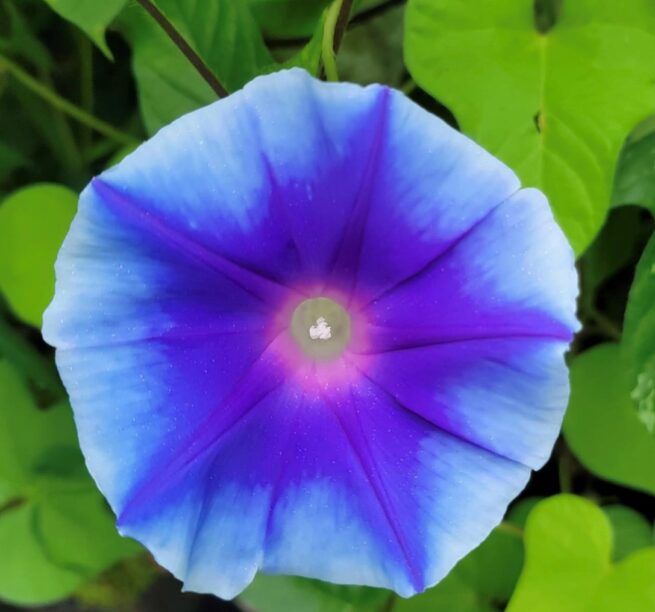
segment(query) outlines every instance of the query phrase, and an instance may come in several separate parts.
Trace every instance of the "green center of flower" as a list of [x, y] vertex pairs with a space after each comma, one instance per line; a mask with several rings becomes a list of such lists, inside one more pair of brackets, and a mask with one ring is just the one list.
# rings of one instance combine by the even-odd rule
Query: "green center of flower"
[[340, 356], [348, 345], [351, 335], [351, 318], [343, 307], [329, 298], [319, 297], [305, 300], [298, 305], [293, 313], [291, 323], [291, 332], [295, 340], [306, 355], [315, 360], [331, 360]]

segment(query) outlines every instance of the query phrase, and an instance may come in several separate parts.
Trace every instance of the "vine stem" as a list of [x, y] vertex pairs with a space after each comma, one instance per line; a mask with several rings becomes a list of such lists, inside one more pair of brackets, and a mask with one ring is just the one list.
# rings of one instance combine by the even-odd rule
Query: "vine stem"
[[27, 502], [26, 498], [22, 497], [14, 497], [16, 498], [11, 498], [6, 502], [0, 506], [0, 514], [19, 508]]
[[407, 96], [411, 95], [417, 87], [416, 83], [411, 77], [400, 86], [400, 90]]
[[[93, 63], [92, 44], [89, 38], [80, 32], [77, 36], [78, 51], [80, 60], [80, 103], [82, 108], [87, 112], [92, 113], [94, 105], [93, 73], [94, 69]], [[91, 131], [88, 127], [81, 136], [82, 149], [87, 150], [91, 143]]]
[[4, 55], [0, 54], [0, 71], [5, 70], [26, 88], [47, 102], [55, 108], [68, 115], [82, 124], [111, 139], [122, 144], [133, 145], [138, 144], [138, 140], [130, 135], [118, 130], [111, 125], [97, 118], [64, 98], [32, 76], [22, 68]]
[[622, 331], [611, 319], [599, 311], [594, 307], [590, 307], [589, 312], [590, 318], [595, 322], [599, 329], [605, 333], [610, 338], [616, 341], [620, 341], [622, 337]]
[[229, 95], [229, 93], [218, 78], [178, 31], [175, 27], [154, 3], [150, 0], [137, 0], [144, 10], [150, 15], [193, 66], [200, 75], [212, 89], [220, 99]]
[[336, 57], [346, 30], [350, 14], [352, 8], [353, 0], [334, 0], [328, 10], [325, 20], [322, 44], [322, 58], [325, 75], [328, 81], [338, 81], [338, 73], [336, 63]]
[[523, 529], [506, 521], [502, 521], [496, 528], [497, 531], [509, 534], [520, 538], [523, 537]]
[[335, 55], [337, 54], [346, 31], [353, 3], [353, 0], [341, 0], [340, 5], [340, 10], [339, 10], [334, 30], [333, 45], [333, 51]]

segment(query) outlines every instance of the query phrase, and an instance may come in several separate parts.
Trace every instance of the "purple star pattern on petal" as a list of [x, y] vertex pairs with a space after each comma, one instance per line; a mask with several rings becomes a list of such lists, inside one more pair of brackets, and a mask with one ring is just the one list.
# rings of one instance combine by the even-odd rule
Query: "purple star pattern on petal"
[[57, 363], [72, 400], [81, 442], [91, 472], [116, 513], [121, 532], [139, 540], [190, 589], [233, 598], [260, 570], [390, 588], [407, 597], [437, 582], [500, 521], [508, 504], [548, 457], [560, 427], [569, 389], [564, 354], [577, 327], [574, 314], [577, 283], [572, 253], [539, 191], [521, 188], [515, 174], [496, 159], [397, 92], [381, 87], [322, 83], [295, 69], [259, 78], [226, 99], [177, 120], [87, 187], [58, 260], [56, 296], [45, 316], [44, 336], [57, 348]]

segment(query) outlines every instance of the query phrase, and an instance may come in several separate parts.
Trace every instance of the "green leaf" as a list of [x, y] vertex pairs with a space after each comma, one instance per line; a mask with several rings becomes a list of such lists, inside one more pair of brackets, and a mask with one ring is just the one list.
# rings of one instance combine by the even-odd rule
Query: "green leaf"
[[[123, 612], [142, 610], [145, 592], [162, 576], [162, 572], [158, 565], [154, 563], [150, 555], [142, 554], [125, 559], [102, 574], [95, 579], [75, 591], [75, 599], [78, 607], [82, 610], [112, 611]], [[168, 610], [175, 609], [169, 601]]]
[[[491, 602], [508, 600], [520, 573], [523, 557], [523, 547], [520, 534], [499, 529], [494, 531], [484, 543], [460, 562], [446, 579], [425, 593], [407, 600], [396, 598], [393, 607], [394, 612], [408, 612], [428, 610], [456, 610], [460, 612], [491, 612], [495, 609]], [[263, 612], [285, 612], [289, 610], [302, 610], [306, 612], [343, 612], [379, 610], [394, 596], [385, 590], [362, 587], [340, 586], [302, 578], [259, 574], [254, 581], [240, 597], [243, 602]], [[524, 522], [526, 514], [537, 501], [531, 498], [522, 501], [512, 508], [507, 518], [508, 522], [520, 528]]]
[[322, 45], [324, 34], [324, 29], [327, 12], [324, 12], [317, 24], [313, 34], [309, 41], [297, 52], [284, 62], [271, 65], [267, 71], [273, 72], [284, 68], [299, 67], [304, 69], [314, 76], [318, 77], [322, 66]]
[[50, 7], [62, 17], [73, 23], [88, 35], [110, 60], [112, 56], [105, 40], [105, 30], [117, 16], [128, 0], [45, 0]]
[[[488, 538], [478, 547], [461, 560], [454, 569], [452, 573], [458, 576], [475, 594], [481, 604], [490, 605], [494, 602], [505, 602], [510, 598], [520, 575], [523, 563], [523, 543], [520, 532], [531, 509], [537, 502], [539, 498], [528, 498], [519, 502], [508, 512], [503, 525], [492, 531]], [[433, 590], [438, 590], [442, 588], [440, 583]], [[517, 528], [512, 532], [507, 526]]]
[[63, 599], [73, 592], [82, 581], [75, 571], [50, 562], [47, 551], [33, 533], [35, 520], [38, 515], [33, 506], [25, 504], [5, 511], [0, 516], [0, 537], [3, 553], [0, 557], [0, 597], [19, 605], [43, 605]]
[[631, 391], [630, 395], [634, 403], [640, 419], [651, 434], [655, 434], [655, 233], [647, 245], [636, 269], [634, 281], [629, 294], [625, 317], [622, 344], [623, 357], [627, 364]]
[[[268, 38], [293, 39], [309, 36], [314, 30], [324, 10], [331, 4], [332, 0], [247, 0], [250, 10], [262, 31]], [[355, 0], [353, 4], [352, 15], [381, 4], [387, 0]]]
[[573, 360], [570, 367], [571, 385], [571, 395], [564, 423], [564, 435], [573, 452], [587, 469], [604, 479], [647, 492], [655, 495], [655, 437], [651, 436], [639, 420], [630, 397], [631, 385], [621, 358], [619, 346], [615, 344], [604, 344], [587, 351]]
[[[655, 575], [654, 548], [643, 549], [613, 567], [611, 561], [612, 529], [609, 521], [601, 509], [588, 500], [571, 495], [558, 495], [540, 502], [530, 514], [525, 531], [526, 562], [519, 583], [506, 611], [511, 612], [594, 612], [600, 610], [629, 610], [633, 612], [646, 612], [653, 609], [655, 594], [652, 584]], [[607, 605], [611, 601], [615, 606]]]
[[404, 6], [397, 6], [390, 9], [363, 24], [352, 27], [344, 38], [337, 59], [339, 75], [342, 80], [364, 84], [381, 83], [399, 87], [405, 72], [402, 56]]
[[0, 540], [2, 547], [0, 558], [0, 598], [22, 605], [42, 605], [67, 597], [82, 584], [120, 560], [141, 550], [134, 542], [121, 538], [116, 531], [113, 518], [84, 467], [84, 462], [78, 446], [70, 408], [67, 404], [60, 404], [46, 411], [38, 410], [13, 367], [0, 359], [0, 505]]
[[[649, 216], [646, 210], [638, 206], [623, 206], [611, 209], [603, 227], [590, 246], [585, 252], [580, 261], [581, 300], [584, 308], [588, 309], [594, 305], [596, 293], [609, 279], [622, 270], [628, 267], [634, 267], [652, 230], [653, 223], [649, 223]], [[621, 312], [625, 306], [621, 303]]]
[[460, 612], [490, 612], [497, 609], [496, 605], [507, 601], [511, 595], [521, 572], [524, 557], [521, 530], [529, 512], [538, 502], [538, 498], [526, 498], [513, 506], [502, 525], [495, 529], [483, 543], [461, 560], [444, 580], [424, 593], [407, 600], [398, 600], [392, 609], [397, 612], [421, 612], [425, 610], [456, 610]]
[[30, 161], [20, 151], [8, 144], [0, 140], [0, 183], [4, 182], [14, 171], [20, 168], [24, 168], [30, 166]]
[[476, 4], [474, 11], [468, 3], [445, 0], [410, 0], [407, 8], [405, 54], [408, 69], [418, 84], [453, 111], [463, 131], [515, 169], [524, 184], [541, 188], [549, 198], [556, 217], [578, 254], [582, 252], [600, 228], [610, 203], [613, 172], [622, 145], [629, 131], [655, 109], [655, 63], [643, 60], [655, 56], [655, 5], [649, 0], [580, 0], [563, 2], [558, 21], [545, 35], [535, 28], [533, 0], [501, 0]]
[[309, 35], [314, 29], [323, 12], [329, 5], [332, 0], [247, 0], [251, 11], [255, 19], [266, 36], [274, 38], [299, 38]]
[[[153, 133], [179, 116], [216, 100], [217, 96], [164, 32], [139, 5], [127, 7], [121, 16], [119, 27], [131, 44], [133, 51], [133, 69], [137, 83], [141, 111], [148, 133]], [[256, 24], [244, 3], [231, 0], [158, 0], [157, 5], [229, 91], [237, 89], [272, 64], [273, 60], [264, 44]]]
[[0, 286], [13, 310], [23, 320], [40, 328], [43, 311], [52, 298], [54, 291], [54, 264], [56, 256], [76, 210], [77, 195], [67, 188], [58, 185], [42, 183], [30, 186], [11, 194], [0, 204]]
[[588, 607], [588, 612], [616, 612], [622, 610], [633, 612], [652, 612], [655, 608], [655, 548], [648, 548], [636, 552], [614, 568], [611, 574], [603, 582]]
[[119, 28], [129, 41], [132, 47], [132, 66], [138, 90], [139, 107], [147, 132], [152, 135], [165, 125], [182, 115], [215, 101], [217, 96], [190, 64], [187, 58], [182, 54], [161, 29], [139, 6], [135, 5], [127, 7], [119, 21]]
[[408, 599], [397, 599], [392, 609], [396, 612], [456, 611], [461, 612], [494, 612], [495, 608], [489, 604], [481, 601], [474, 589], [461, 577], [456, 572], [452, 572], [435, 587], [423, 593]]
[[[376, 18], [350, 29], [344, 39], [337, 58], [341, 80], [362, 83], [384, 82], [390, 85], [398, 85], [404, 72], [401, 53], [402, 41], [402, 15], [403, 7], [394, 7]], [[322, 46], [327, 9], [317, 20], [311, 38], [301, 49], [290, 56], [282, 50], [277, 49], [276, 56], [277, 62], [261, 70], [261, 72], [273, 72], [282, 68], [299, 67], [303, 68], [315, 76], [319, 77], [322, 65]], [[358, 9], [368, 8], [375, 2], [356, 2], [353, 7], [353, 14]]]
[[351, 612], [355, 610], [366, 612], [379, 610], [391, 595], [387, 590], [334, 585], [304, 578], [258, 574], [252, 584], [239, 596], [239, 600], [262, 612], [287, 612], [291, 610], [301, 610], [305, 612]]
[[[0, 450], [0, 480], [12, 496], [21, 496], [35, 480], [46, 481], [57, 478], [59, 473], [70, 474], [77, 469], [76, 476], [84, 476], [82, 456], [76, 445], [75, 429], [67, 407], [62, 405], [46, 410], [38, 410], [17, 372], [6, 360], [0, 359]], [[47, 452], [55, 449], [62, 456], [73, 459], [67, 463], [74, 469], [59, 469], [57, 464]]]
[[[29, 162], [26, 169], [32, 175], [61, 176], [70, 178], [80, 170], [81, 160], [72, 140], [70, 131], [61, 114], [42, 99], [36, 96], [14, 79], [9, 79], [7, 87], [7, 91], [2, 100], [3, 111], [0, 115], [0, 132], [2, 139], [16, 150], [20, 151]], [[0, 184], [0, 192], [3, 196], [10, 192], [9, 185], [5, 186]], [[17, 176], [18, 184], [24, 182]]]
[[637, 204], [648, 208], [655, 216], [655, 131], [644, 134], [638, 139], [627, 143], [622, 150], [617, 167], [612, 200], [614, 206], [629, 204]]
[[6, 3], [0, 5], [0, 23], [5, 22], [7, 31], [0, 35], [0, 52], [25, 61], [42, 70], [51, 69], [52, 59], [47, 47], [39, 40], [38, 33], [33, 30], [33, 25], [24, 14], [29, 14], [30, 6], [21, 6], [21, 11], [16, 4]]
[[655, 540], [652, 527], [642, 514], [626, 506], [616, 504], [604, 506], [603, 510], [609, 519], [612, 525], [614, 536], [613, 559], [618, 561], [638, 550], [655, 545]]

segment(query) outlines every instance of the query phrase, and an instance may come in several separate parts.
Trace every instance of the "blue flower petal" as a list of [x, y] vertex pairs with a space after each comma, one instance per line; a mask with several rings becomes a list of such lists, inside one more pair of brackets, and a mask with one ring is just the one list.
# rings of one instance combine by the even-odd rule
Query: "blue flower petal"
[[488, 212], [483, 220], [438, 254], [427, 265], [397, 283], [370, 303], [367, 310], [371, 323], [377, 327], [370, 351], [377, 355], [370, 376], [383, 381], [396, 396], [426, 418], [468, 440], [537, 469], [547, 460], [560, 428], [568, 397], [568, 377], [563, 357], [578, 326], [573, 309], [578, 290], [573, 253], [554, 220], [544, 197], [537, 190], [527, 189], [518, 192]]
[[[337, 582], [358, 583], [391, 587], [403, 596], [409, 596], [434, 584], [448, 573], [456, 561], [472, 548], [478, 545], [501, 519], [507, 503], [526, 485], [529, 468], [458, 439], [407, 410], [381, 387], [364, 379], [351, 387], [349, 393], [338, 400], [325, 399], [324, 421], [335, 423], [333, 431], [304, 424], [305, 429], [297, 439], [296, 448], [303, 449], [302, 461], [288, 462], [279, 495], [280, 501], [273, 514], [273, 530], [264, 566], [265, 570], [319, 577], [330, 576]], [[308, 447], [312, 448], [316, 436], [329, 431], [330, 448], [321, 448], [321, 463], [311, 458], [307, 472], [318, 474], [303, 488], [298, 485], [298, 470], [302, 474]]]
[[362, 240], [357, 283], [361, 290], [374, 295], [389, 290], [403, 279], [415, 273], [456, 242], [495, 208], [519, 189], [519, 180], [509, 168], [469, 139], [417, 105], [411, 104], [400, 92], [390, 92], [384, 136], [376, 153], [376, 167], [370, 191], [365, 233]]
[[321, 280], [332, 265], [332, 256], [350, 220], [352, 204], [369, 179], [368, 160], [385, 115], [388, 90], [375, 85], [364, 89], [354, 85], [321, 85], [302, 70], [278, 72], [274, 77], [254, 79], [243, 91], [183, 117], [163, 129], [113, 169], [103, 174], [102, 180], [129, 200], [147, 208], [150, 215], [188, 240], [192, 240], [242, 266], [283, 283], [305, 277], [308, 282]]
[[[435, 583], [501, 519], [506, 507], [550, 451], [569, 392], [563, 354], [574, 330], [575, 275], [572, 256], [542, 197], [532, 190], [520, 191], [515, 174], [476, 145], [389, 88], [320, 83], [299, 70], [261, 77], [226, 99], [175, 121], [87, 188], [58, 260], [56, 295], [44, 318], [44, 337], [57, 348], [57, 363], [72, 400], [82, 446], [90, 469], [116, 513], [121, 531], [138, 539], [191, 589], [232, 597], [246, 586], [258, 569], [391, 588], [407, 596]], [[292, 311], [306, 297], [330, 297], [350, 312], [353, 336], [346, 350], [333, 364], [317, 363], [302, 354], [289, 329]]]

